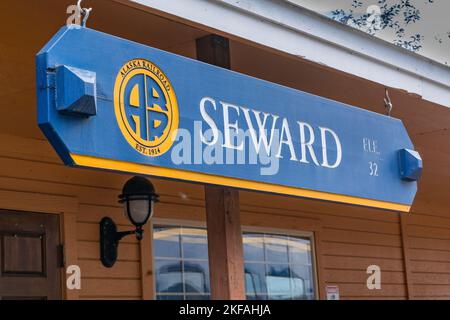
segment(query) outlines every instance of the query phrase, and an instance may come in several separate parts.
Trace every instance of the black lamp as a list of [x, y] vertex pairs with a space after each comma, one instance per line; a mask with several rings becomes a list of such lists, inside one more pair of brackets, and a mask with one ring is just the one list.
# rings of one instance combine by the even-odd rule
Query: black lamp
[[150, 219], [153, 214], [154, 203], [158, 201], [159, 196], [155, 192], [154, 187], [150, 181], [142, 177], [136, 176], [126, 182], [123, 188], [122, 193], [119, 197], [119, 203], [123, 203], [125, 215], [137, 229], [130, 231], [118, 232], [117, 227], [113, 220], [108, 217], [104, 217], [100, 223], [100, 255], [102, 263], [105, 267], [112, 267], [117, 259], [117, 255], [119, 242], [124, 236], [135, 234], [137, 239], [141, 240], [143, 236], [143, 225]]

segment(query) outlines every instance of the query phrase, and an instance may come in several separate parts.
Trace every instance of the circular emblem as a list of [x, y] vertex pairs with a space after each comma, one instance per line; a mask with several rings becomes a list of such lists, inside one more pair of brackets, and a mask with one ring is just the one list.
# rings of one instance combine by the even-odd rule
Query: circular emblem
[[116, 78], [114, 93], [114, 103], [116, 119], [120, 129], [123, 135], [130, 145], [143, 155], [154, 157], [158, 156], [168, 151], [173, 143], [174, 133], [178, 128], [179, 117], [177, 100], [172, 85], [164, 73], [158, 67], [148, 60], [140, 59], [134, 59], [127, 62], [121, 69]]

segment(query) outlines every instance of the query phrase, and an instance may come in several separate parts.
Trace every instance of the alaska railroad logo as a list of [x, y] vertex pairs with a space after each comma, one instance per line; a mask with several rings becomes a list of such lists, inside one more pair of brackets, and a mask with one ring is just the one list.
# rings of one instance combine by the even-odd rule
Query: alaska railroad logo
[[170, 149], [174, 140], [174, 132], [178, 129], [179, 119], [178, 105], [172, 85], [164, 73], [158, 67], [148, 60], [140, 59], [134, 59], [129, 61], [122, 67], [117, 76], [114, 89], [114, 103], [116, 119], [120, 129], [123, 135], [130, 145], [143, 155], [154, 157], [160, 156]]

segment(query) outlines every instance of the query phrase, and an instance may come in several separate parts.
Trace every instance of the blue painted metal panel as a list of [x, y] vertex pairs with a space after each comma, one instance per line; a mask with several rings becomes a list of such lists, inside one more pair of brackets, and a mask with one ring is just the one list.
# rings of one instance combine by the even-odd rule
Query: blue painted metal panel
[[[249, 182], [259, 182], [273, 186], [273, 191], [283, 193], [283, 187], [322, 192], [336, 195], [346, 196], [411, 206], [417, 190], [416, 181], [404, 180], [400, 171], [399, 150], [414, 148], [401, 121], [365, 110], [213, 66], [86, 28], [63, 27], [37, 55], [38, 124], [66, 165], [87, 165], [76, 162], [74, 155], [89, 157], [97, 164], [103, 159], [116, 160], [119, 164], [115, 170], [131, 172], [135, 171], [130, 164], [177, 170], [181, 172], [177, 178], [188, 181], [193, 174], [206, 174], [219, 184], [230, 185], [228, 178], [239, 179], [239, 185], [246, 189]], [[88, 71], [96, 75], [96, 114], [88, 118], [76, 117], [58, 110], [56, 93], [61, 85], [70, 87], [70, 82], [59, 85], [55, 79], [56, 70], [62, 66]], [[262, 158], [255, 163], [235, 164], [211, 163], [211, 157], [206, 160], [202, 153], [210, 154], [216, 159], [227, 160], [227, 152], [236, 152], [234, 159], [246, 157], [254, 150], [251, 133], [247, 137], [241, 151], [225, 147], [227, 133], [236, 133], [236, 126], [247, 132], [251, 125], [258, 129], [258, 120], [264, 124], [269, 143], [273, 133], [272, 149]], [[221, 132], [215, 146], [207, 146], [216, 136], [207, 130], [215, 127]], [[239, 140], [228, 143], [235, 146], [240, 146]], [[186, 134], [192, 134], [192, 140], [187, 141]], [[258, 139], [262, 132], [255, 131]], [[267, 170], [272, 165], [278, 169]]]

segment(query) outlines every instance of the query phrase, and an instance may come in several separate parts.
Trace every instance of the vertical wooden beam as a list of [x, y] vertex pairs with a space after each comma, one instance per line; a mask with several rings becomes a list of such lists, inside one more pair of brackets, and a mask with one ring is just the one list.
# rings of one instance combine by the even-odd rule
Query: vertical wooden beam
[[[211, 290], [211, 298], [215, 300], [225, 300], [232, 299], [241, 300], [245, 299], [244, 269], [242, 237], [240, 220], [239, 199], [239, 192], [235, 189], [223, 187], [211, 186], [205, 186], [206, 215], [208, 238], [209, 263]], [[229, 43], [228, 39], [215, 35], [209, 35], [196, 40], [196, 43], [198, 60], [224, 68], [231, 69], [230, 60]]]
[[409, 246], [408, 236], [407, 229], [407, 213], [399, 213], [400, 221], [401, 232], [402, 246], [403, 258], [404, 262], [405, 278], [406, 283], [407, 295], [408, 299], [410, 300], [414, 299], [413, 288], [412, 277], [412, 273], [410, 265]]
[[224, 187], [205, 186], [206, 213], [208, 240], [209, 261], [211, 290], [211, 298], [215, 300], [245, 300], [244, 272], [243, 253], [239, 206], [239, 195], [238, 190]]
[[197, 60], [228, 69], [232, 68], [231, 67], [230, 58], [229, 41], [228, 39], [217, 35], [207, 35], [207, 36], [200, 38], [196, 40], [197, 56]]

